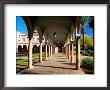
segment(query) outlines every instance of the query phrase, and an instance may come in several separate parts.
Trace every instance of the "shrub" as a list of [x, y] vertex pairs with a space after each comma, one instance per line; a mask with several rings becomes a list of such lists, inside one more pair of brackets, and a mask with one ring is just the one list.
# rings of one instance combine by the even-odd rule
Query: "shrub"
[[94, 52], [90, 50], [84, 51], [81, 50], [80, 53], [85, 56], [93, 56], [94, 54]]
[[87, 69], [92, 70], [94, 69], [94, 62], [93, 58], [84, 58], [81, 62], [81, 67], [83, 67]]

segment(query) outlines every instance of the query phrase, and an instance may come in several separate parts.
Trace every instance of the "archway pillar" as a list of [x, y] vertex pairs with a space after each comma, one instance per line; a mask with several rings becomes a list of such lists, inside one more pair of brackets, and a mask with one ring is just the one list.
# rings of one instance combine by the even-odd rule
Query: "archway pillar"
[[55, 46], [51, 47], [54, 48], [52, 50], [52, 54], [55, 54]]
[[16, 49], [16, 52], [18, 52], [18, 46]]
[[70, 59], [70, 44], [68, 44], [68, 59]]
[[73, 41], [71, 41], [71, 63], [74, 63], [73, 59], [74, 55], [73, 46]]
[[77, 36], [76, 41], [76, 68], [77, 70], [80, 69], [80, 36]]
[[66, 47], [65, 53], [66, 51], [66, 56], [68, 56], [68, 46], [66, 44], [65, 49]]
[[29, 68], [32, 68], [32, 38], [30, 38], [29, 41], [29, 53], [28, 57], [29, 65], [28, 64]]
[[40, 42], [40, 56], [39, 61], [41, 64], [42, 60], [42, 42]]
[[64, 52], [66, 56], [66, 46], [64, 46]]
[[79, 16], [76, 18], [75, 32], [76, 34], [75, 38], [76, 36], [76, 68], [77, 70], [80, 69], [80, 36], [81, 38], [80, 31], [80, 26], [81, 18], [83, 17]]
[[49, 53], [48, 55], [50, 58], [50, 45], [48, 45], [49, 49]]
[[45, 44], [45, 59], [47, 59], [47, 44]]
[[51, 44], [50, 49], [51, 47], [51, 52], [50, 53], [52, 57], [52, 48], [53, 48]]

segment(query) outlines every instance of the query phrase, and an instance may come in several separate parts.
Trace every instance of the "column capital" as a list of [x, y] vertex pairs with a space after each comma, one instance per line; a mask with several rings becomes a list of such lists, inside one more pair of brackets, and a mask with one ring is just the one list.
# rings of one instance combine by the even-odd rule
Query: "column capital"
[[73, 43], [73, 41], [70, 41], [70, 43]]
[[76, 37], [76, 39], [80, 39], [81, 35], [79, 34], [77, 34]]

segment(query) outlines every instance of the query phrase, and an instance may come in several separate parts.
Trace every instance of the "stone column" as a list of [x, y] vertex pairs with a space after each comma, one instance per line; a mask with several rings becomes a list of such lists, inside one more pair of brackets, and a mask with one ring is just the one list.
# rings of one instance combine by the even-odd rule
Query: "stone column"
[[45, 46], [45, 59], [47, 59], [47, 43]]
[[66, 45], [66, 55], [68, 58], [68, 45]]
[[55, 53], [55, 48], [57, 47], [54, 47], [54, 55]]
[[80, 37], [77, 37], [76, 42], [76, 68], [77, 70], [80, 69]]
[[68, 59], [70, 59], [70, 44], [68, 44]]
[[49, 47], [49, 55], [48, 55], [50, 58], [50, 45], [48, 45]]
[[51, 47], [54, 48], [52, 50], [52, 54], [56, 53], [55, 52], [55, 46]]
[[16, 54], [18, 51], [18, 46], [16, 49]]
[[67, 57], [67, 44], [65, 47], [66, 50], [65, 51]]
[[73, 58], [74, 55], [72, 54], [74, 54], [73, 49], [73, 41], [71, 41], [71, 62], [74, 63]]
[[28, 66], [30, 68], [32, 68], [32, 39], [33, 38], [29, 39], [29, 48], [28, 61], [29, 61]]
[[42, 60], [42, 42], [40, 42], [40, 56], [39, 61], [41, 64]]
[[65, 52], [62, 53], [66, 54], [65, 49], [66, 51], [66, 47], [63, 47], [63, 51]]
[[50, 46], [51, 48], [51, 57], [52, 55], [52, 45]]

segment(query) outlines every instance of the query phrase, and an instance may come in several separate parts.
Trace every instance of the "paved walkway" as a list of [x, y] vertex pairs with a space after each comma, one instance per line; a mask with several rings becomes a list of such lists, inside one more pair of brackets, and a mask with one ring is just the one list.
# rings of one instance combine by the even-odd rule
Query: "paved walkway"
[[[24, 72], [22, 73], [27, 74], [86, 74], [82, 71], [84, 70], [79, 69], [81, 70], [75, 70], [74, 67], [75, 69], [75, 64], [74, 63], [70, 63], [70, 60], [66, 57], [64, 53], [58, 53], [56, 54], [55, 54], [47, 59], [48, 60], [41, 62], [43, 63], [36, 63], [33, 67], [32, 69], [27, 70]], [[75, 61], [75, 56], [74, 59]]]

